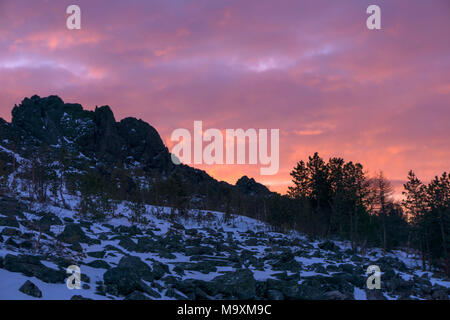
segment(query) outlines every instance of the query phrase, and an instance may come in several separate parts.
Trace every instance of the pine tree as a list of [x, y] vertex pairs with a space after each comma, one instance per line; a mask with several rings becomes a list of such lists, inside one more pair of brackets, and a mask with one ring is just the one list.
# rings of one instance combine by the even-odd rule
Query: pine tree
[[304, 161], [299, 161], [296, 166], [290, 174], [292, 178], [292, 182], [295, 186], [288, 186], [288, 196], [295, 199], [306, 198], [311, 194], [309, 182], [309, 174]]
[[[406, 198], [401, 202], [407, 214], [407, 218], [411, 224], [411, 234], [409, 238], [413, 237], [413, 240], [417, 239], [419, 247], [421, 251], [423, 269], [426, 269], [426, 243], [428, 243], [428, 236], [429, 232], [426, 226], [427, 211], [428, 213], [427, 202], [426, 187], [416, 176], [412, 170], [408, 172], [407, 182], [404, 186], [404, 190], [402, 193]], [[410, 244], [411, 240], [409, 240], [408, 247]]]
[[433, 228], [432, 251], [433, 256], [437, 261], [442, 260], [442, 262], [437, 262], [437, 264], [444, 269], [447, 274], [450, 274], [450, 263], [449, 259], [450, 237], [450, 177], [445, 171], [441, 177], [435, 177], [430, 183], [427, 188], [427, 192], [429, 199], [429, 203], [430, 213], [432, 217]]
[[388, 208], [392, 203], [392, 199], [393, 189], [390, 181], [386, 179], [382, 171], [380, 171], [372, 180], [372, 199], [375, 205], [376, 209], [376, 213], [381, 220], [382, 228], [381, 240], [384, 252], [386, 252], [387, 248], [387, 224]]

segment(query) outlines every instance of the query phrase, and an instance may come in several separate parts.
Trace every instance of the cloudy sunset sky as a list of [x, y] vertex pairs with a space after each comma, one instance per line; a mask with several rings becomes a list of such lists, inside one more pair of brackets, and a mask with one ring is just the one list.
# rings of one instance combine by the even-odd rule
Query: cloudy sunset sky
[[[380, 169], [398, 187], [412, 168], [424, 182], [450, 168], [450, 0], [369, 0], [255, 1], [251, 0], [71, 1], [0, 1], [0, 116], [9, 122], [11, 109], [25, 97], [57, 94], [66, 102], [78, 102], [89, 110], [101, 105], [110, 105], [118, 120], [130, 116], [142, 119], [154, 126], [169, 147], [171, 132], [178, 128], [193, 129], [193, 120], [203, 120], [203, 128], [280, 128], [280, 171], [274, 176], [259, 176], [259, 166], [240, 165], [198, 166], [216, 178], [233, 183], [243, 174], [253, 177], [275, 191], [284, 192], [291, 181], [289, 173], [297, 161], [306, 159], [316, 151], [326, 159], [335, 156], [362, 163], [371, 175]], [[81, 6], [82, 30], [66, 29], [66, 7], [72, 4]], [[381, 6], [381, 30], [368, 30], [366, 9], [371, 3]]]

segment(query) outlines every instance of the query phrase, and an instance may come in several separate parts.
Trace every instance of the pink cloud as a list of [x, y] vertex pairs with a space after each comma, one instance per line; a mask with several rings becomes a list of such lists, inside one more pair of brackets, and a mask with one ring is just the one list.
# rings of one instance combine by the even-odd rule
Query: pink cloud
[[82, 31], [65, 30], [65, 8], [69, 2], [26, 1], [0, 1], [0, 20], [8, 27], [0, 30], [0, 116], [10, 120], [10, 109], [25, 96], [58, 94], [66, 101], [82, 103], [87, 108], [108, 104], [114, 109], [117, 120], [127, 116], [139, 117], [155, 126], [166, 142], [172, 130], [182, 127], [191, 128], [194, 120], [203, 120], [205, 126], [220, 128], [280, 128], [280, 173], [274, 177], [259, 176], [258, 169], [250, 166], [222, 167], [202, 167], [217, 178], [233, 182], [244, 173], [267, 183], [275, 190], [284, 191], [290, 178], [289, 172], [296, 162], [317, 151], [325, 157], [341, 156], [348, 160], [360, 161], [372, 172], [381, 169], [392, 179], [403, 180], [409, 169], [415, 169], [424, 180], [450, 168], [449, 133], [450, 43], [447, 32], [450, 28], [450, 6], [448, 1], [377, 1], [382, 10], [382, 31], [370, 31], [365, 27], [366, 9], [370, 1], [222, 1], [203, 0], [170, 2], [164, 0], [127, 3], [116, 1], [77, 1], [82, 10]]

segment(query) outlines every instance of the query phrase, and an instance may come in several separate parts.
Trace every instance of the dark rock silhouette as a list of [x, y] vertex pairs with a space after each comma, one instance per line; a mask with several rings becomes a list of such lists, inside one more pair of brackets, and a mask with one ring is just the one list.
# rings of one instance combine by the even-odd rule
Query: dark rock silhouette
[[[210, 204], [213, 202], [218, 203], [232, 193], [248, 197], [261, 196], [265, 197], [274, 194], [261, 184], [257, 183], [253, 178], [243, 177], [234, 186], [225, 182], [215, 180], [205, 172], [182, 164], [178, 165], [173, 164], [168, 149], [164, 144], [156, 129], [144, 121], [131, 117], [125, 118], [118, 122], [109, 106], [96, 107], [94, 111], [84, 110], [80, 104], [74, 103], [66, 103], [60, 98], [54, 95], [42, 98], [36, 95], [25, 99], [13, 108], [11, 124], [0, 118], [0, 145], [14, 152], [27, 159], [33, 159], [38, 154], [44, 154], [53, 160], [58, 160], [61, 150], [65, 150], [71, 154], [71, 167], [83, 171], [86, 167], [94, 168], [100, 175], [107, 176], [111, 175], [112, 168], [121, 165], [128, 168], [136, 165], [144, 170], [147, 177], [156, 177], [166, 179], [170, 177], [175, 177], [174, 184], [184, 184], [189, 191], [191, 196], [195, 194], [200, 206], [215, 209], [225, 209]], [[133, 181], [129, 180], [130, 189], [126, 192], [133, 193]]]

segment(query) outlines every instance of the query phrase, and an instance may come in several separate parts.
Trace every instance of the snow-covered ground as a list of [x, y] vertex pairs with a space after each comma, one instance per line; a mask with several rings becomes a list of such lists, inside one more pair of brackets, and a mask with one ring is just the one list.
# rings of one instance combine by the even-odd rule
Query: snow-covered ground
[[[142, 290], [143, 297], [155, 299], [184, 299], [193, 298], [191, 291], [197, 286], [204, 289], [194, 297], [217, 299], [230, 297], [219, 288], [223, 276], [237, 274], [238, 270], [246, 270], [251, 272], [250, 292], [255, 292], [253, 298], [267, 299], [279, 292], [287, 299], [292, 289], [298, 296], [315, 297], [309, 290], [302, 293], [295, 288], [316, 288], [327, 297], [340, 296], [351, 299], [367, 299], [366, 278], [365, 271], [368, 265], [374, 264], [382, 258], [392, 258], [395, 263], [392, 268], [398, 280], [390, 280], [388, 284], [397, 283], [397, 289], [392, 289], [387, 285], [382, 294], [387, 299], [401, 298], [400, 287], [409, 286], [409, 297], [421, 299], [432, 297], [433, 292], [450, 288], [450, 282], [418, 268], [419, 262], [415, 257], [399, 250], [385, 254], [379, 249], [368, 249], [365, 256], [349, 253], [349, 243], [333, 240], [334, 249], [320, 249], [322, 241], [310, 241], [302, 234], [295, 232], [284, 234], [271, 231], [270, 226], [258, 220], [241, 216], [233, 216], [228, 221], [223, 213], [197, 210], [191, 210], [186, 217], [174, 216], [171, 209], [146, 205], [145, 223], [134, 225], [130, 222], [131, 211], [125, 203], [120, 203], [113, 218], [93, 223], [80, 220], [77, 215], [77, 198], [66, 195], [66, 201], [72, 209], [65, 209], [55, 205], [35, 206], [20, 218], [18, 228], [1, 225], [0, 259], [3, 259], [4, 268], [0, 268], [0, 299], [69, 299], [75, 295], [93, 299], [122, 299], [126, 295], [107, 290], [104, 276], [108, 269], [117, 267], [125, 256], [137, 257], [154, 271], [157, 266], [163, 265], [167, 268], [158, 279], [142, 280], [145, 286], [157, 293], [153, 296]], [[58, 258], [63, 258], [80, 267], [81, 271], [90, 280], [82, 279], [83, 288], [69, 290], [65, 282], [47, 283], [38, 277], [27, 275], [6, 263], [8, 256], [32, 255], [38, 256], [43, 266], [58, 272], [65, 272], [65, 265]], [[89, 243], [76, 241], [72, 243], [57, 240], [69, 224], [78, 224], [85, 235], [94, 241]], [[39, 249], [34, 252], [39, 233], [33, 226], [38, 225], [43, 217], [55, 217], [61, 224], [53, 224], [40, 240]], [[33, 297], [18, 291], [27, 279], [35, 284], [43, 294], [41, 298]], [[418, 296], [421, 289], [414, 289], [415, 281], [419, 278], [430, 283], [429, 293]], [[207, 292], [207, 281], [219, 287]], [[27, 238], [32, 244], [31, 248], [21, 245]], [[87, 265], [104, 261], [104, 267]], [[146, 241], [150, 243], [149, 247], [139, 247]], [[78, 243], [83, 251], [74, 249]], [[7, 213], [0, 212], [1, 217], [7, 217]], [[89, 254], [100, 252], [100, 256]], [[352, 290], [345, 288], [349, 284]]]

